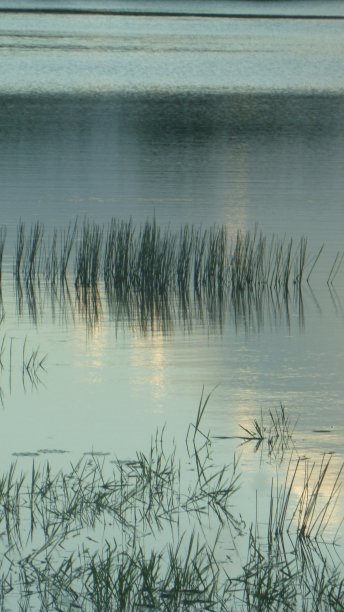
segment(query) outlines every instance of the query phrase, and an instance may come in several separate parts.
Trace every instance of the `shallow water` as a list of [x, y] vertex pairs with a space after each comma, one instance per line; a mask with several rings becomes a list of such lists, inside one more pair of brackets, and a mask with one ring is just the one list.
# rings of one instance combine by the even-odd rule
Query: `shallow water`
[[[297, 453], [320, 462], [323, 453], [334, 453], [332, 474], [337, 472], [343, 457], [343, 345], [343, 268], [339, 270], [334, 287], [326, 284], [336, 253], [343, 251], [343, 184], [344, 117], [342, 64], [344, 37], [340, 21], [182, 19], [0, 14], [0, 166], [2, 223], [7, 227], [2, 294], [5, 317], [0, 329], [4, 338], [1, 428], [6, 433], [0, 451], [4, 467], [14, 459], [31, 466], [33, 452], [62, 464], [89, 451], [109, 452], [111, 457], [129, 458], [146, 445], [155, 429], [166, 424], [168, 432], [183, 440], [190, 422], [194, 421], [203, 386], [207, 393], [214, 388], [203, 422], [212, 435], [236, 436], [256, 418], [283, 403], [293, 423], [297, 420], [294, 436]], [[84, 216], [106, 226], [112, 217], [134, 220], [136, 226], [154, 217], [161, 226], [226, 224], [231, 235], [258, 227], [266, 236], [308, 237], [312, 256], [326, 243], [309, 285], [287, 297], [268, 293], [236, 307], [230, 299], [221, 304], [191, 302], [187, 310], [172, 300], [167, 310], [142, 319], [139, 307], [108, 303], [101, 287], [97, 313], [90, 315], [78, 304], [72, 280], [70, 299], [64, 301], [41, 284], [34, 301], [24, 293], [21, 307], [12, 274], [17, 224], [21, 218], [28, 228], [37, 218], [44, 224], [47, 235]], [[240, 449], [249, 499], [254, 503], [256, 487], [269, 494], [274, 465], [260, 471], [259, 455], [246, 445]], [[22, 375], [22, 354], [25, 337], [29, 351], [39, 346], [39, 354], [48, 356], [35, 388]], [[238, 443], [217, 439], [214, 443], [220, 462], [232, 454]], [[290, 3], [272, 3], [271, 11], [290, 10]], [[297, 3], [297, 10], [304, 10], [307, 3]], [[330, 3], [337, 12], [343, 3]]]

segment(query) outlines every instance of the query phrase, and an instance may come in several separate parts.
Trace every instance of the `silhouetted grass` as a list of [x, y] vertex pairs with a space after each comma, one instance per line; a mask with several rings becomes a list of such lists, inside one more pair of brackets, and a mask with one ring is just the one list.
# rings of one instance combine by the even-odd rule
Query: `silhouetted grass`
[[[275, 291], [288, 292], [290, 284], [301, 288], [306, 270], [310, 268], [307, 278], [308, 282], [322, 251], [312, 258], [307, 253], [307, 238], [302, 238], [295, 247], [292, 239], [286, 241], [273, 236], [270, 240], [256, 230], [252, 233], [239, 231], [234, 239], [230, 238], [228, 229], [224, 226], [215, 226], [206, 229], [184, 226], [178, 231], [159, 228], [155, 218], [136, 229], [132, 220], [124, 221], [112, 220], [107, 228], [85, 219], [79, 229], [77, 222], [59, 235], [57, 230], [53, 230], [51, 239], [43, 240], [44, 228], [39, 222], [34, 223], [27, 234], [24, 224], [20, 222], [18, 226], [14, 269], [16, 278], [31, 282], [38, 276], [44, 276], [47, 282], [54, 286], [59, 278], [63, 283], [74, 268], [74, 283], [78, 288], [94, 286], [104, 280], [107, 291], [119, 290], [123, 292], [134, 291], [145, 295], [168, 295], [177, 291], [181, 294], [206, 292], [210, 295], [220, 295], [257, 290], [263, 286]], [[335, 262], [328, 281], [332, 282], [340, 267], [341, 259]], [[74, 265], [68, 266], [74, 250]]]
[[20, 279], [21, 273], [23, 255], [24, 251], [25, 241], [25, 227], [24, 223], [20, 221], [17, 230], [17, 240], [16, 244], [15, 263], [15, 275], [17, 279]]
[[103, 229], [97, 224], [85, 220], [81, 231], [81, 235], [77, 241], [77, 247], [75, 267], [75, 284], [77, 288], [95, 287], [99, 281], [100, 275], [102, 255], [102, 251]]
[[44, 229], [43, 225], [37, 222], [31, 227], [30, 231], [29, 236], [26, 242], [26, 249], [24, 265], [25, 267], [25, 276], [26, 280], [31, 282], [40, 272], [41, 254], [42, 245], [43, 239]]

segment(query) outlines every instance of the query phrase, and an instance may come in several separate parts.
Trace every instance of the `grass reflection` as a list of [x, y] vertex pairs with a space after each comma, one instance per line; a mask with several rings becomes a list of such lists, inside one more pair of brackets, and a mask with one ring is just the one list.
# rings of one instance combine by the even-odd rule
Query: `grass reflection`
[[46, 363], [47, 355], [42, 353], [39, 346], [33, 348], [28, 346], [27, 338], [25, 337], [24, 341], [20, 341], [20, 346], [18, 349], [18, 339], [14, 337], [7, 338], [4, 334], [1, 339], [0, 350], [0, 402], [4, 406], [5, 394], [5, 385], [8, 386], [10, 395], [17, 386], [19, 380], [25, 392], [28, 388], [35, 389], [43, 383], [43, 376], [46, 371], [45, 367]]
[[[205, 229], [185, 225], [177, 232], [160, 228], [154, 220], [136, 229], [132, 220], [127, 222], [113, 219], [106, 228], [86, 220], [81, 224], [76, 222], [63, 231], [53, 230], [52, 234], [45, 236], [44, 227], [37, 222], [28, 230], [22, 222], [18, 225], [13, 268], [18, 315], [22, 316], [26, 309], [35, 326], [41, 320], [48, 299], [54, 311], [57, 306], [67, 322], [78, 317], [91, 329], [103, 321], [106, 307], [109, 319], [117, 324], [126, 321], [129, 326], [134, 325], [144, 333], [152, 333], [156, 330], [172, 333], [175, 320], [182, 321], [185, 329], [192, 329], [195, 320], [203, 322], [221, 331], [228, 316], [237, 328], [242, 326], [248, 331], [258, 331], [266, 325], [291, 325], [291, 310], [297, 314], [300, 327], [305, 327], [303, 296], [304, 288], [314, 297], [309, 282], [323, 249], [313, 256], [308, 252], [307, 239], [303, 237], [298, 244], [273, 236], [269, 239], [257, 230], [253, 232], [238, 232], [233, 239], [224, 225]], [[335, 296], [334, 275], [331, 270], [328, 283], [331, 296]], [[334, 267], [336, 277], [343, 258], [337, 256]], [[0, 255], [4, 244], [6, 232], [2, 229], [0, 235]]]
[[298, 288], [289, 293], [280, 293], [265, 287], [237, 292], [222, 293], [203, 291], [195, 292], [173, 292], [166, 295], [152, 292], [144, 293], [108, 286], [102, 282], [87, 287], [70, 285], [67, 278], [61, 285], [52, 286], [38, 280], [22, 283], [20, 278], [15, 280], [15, 289], [17, 313], [22, 318], [26, 313], [35, 326], [43, 321], [49, 304], [51, 314], [55, 320], [57, 311], [60, 319], [66, 324], [81, 321], [90, 332], [109, 320], [117, 327], [128, 327], [145, 335], [159, 333], [167, 335], [174, 333], [177, 324], [181, 325], [186, 332], [190, 333], [200, 324], [220, 333], [224, 330], [226, 321], [230, 322], [236, 330], [243, 329], [248, 333], [257, 333], [266, 327], [273, 328], [284, 327], [291, 329], [291, 311], [298, 322], [299, 328], [304, 329], [305, 318], [302, 289]]

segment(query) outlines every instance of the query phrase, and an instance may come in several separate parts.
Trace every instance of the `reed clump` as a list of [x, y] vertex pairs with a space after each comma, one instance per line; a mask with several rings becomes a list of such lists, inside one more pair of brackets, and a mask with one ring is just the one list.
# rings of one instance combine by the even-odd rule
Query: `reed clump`
[[[146, 295], [168, 295], [172, 292], [181, 294], [206, 292], [210, 295], [221, 295], [231, 292], [255, 291], [265, 286], [272, 290], [288, 292], [291, 286], [301, 287], [308, 269], [307, 282], [323, 249], [313, 258], [308, 255], [307, 238], [302, 238], [298, 244], [273, 236], [269, 239], [257, 230], [250, 232], [238, 231], [233, 240], [226, 226], [215, 226], [205, 229], [184, 225], [177, 232], [159, 227], [155, 218], [136, 229], [132, 220], [124, 221], [112, 219], [106, 228], [98, 223], [85, 219], [82, 224], [76, 222], [63, 232], [54, 230], [50, 239], [44, 240], [44, 227], [38, 222], [34, 223], [28, 233], [22, 221], [18, 224], [14, 269], [15, 278], [31, 282], [39, 277], [44, 277], [47, 283], [55, 285], [58, 279], [63, 282], [69, 275], [74, 275], [74, 282], [77, 288], [95, 286], [103, 280], [107, 291], [136, 292]], [[0, 254], [5, 237], [0, 234]], [[335, 272], [330, 274], [332, 280], [339, 269], [336, 262]]]

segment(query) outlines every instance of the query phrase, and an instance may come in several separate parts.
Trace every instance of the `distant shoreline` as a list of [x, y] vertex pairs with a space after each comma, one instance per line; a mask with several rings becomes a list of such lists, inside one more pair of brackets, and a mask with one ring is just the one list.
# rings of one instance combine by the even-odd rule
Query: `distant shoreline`
[[104, 9], [53, 8], [49, 9], [45, 8], [26, 8], [0, 7], [0, 14], [39, 14], [66, 15], [117, 16], [140, 17], [166, 17], [175, 18], [180, 17], [193, 18], [224, 19], [252, 19], [261, 20], [265, 19], [274, 20], [306, 20], [319, 21], [324, 20], [329, 21], [344, 20], [344, 15], [299, 14], [291, 14], [285, 13], [281, 14], [273, 13], [226, 13], [174, 11], [148, 11], [126, 10]]

